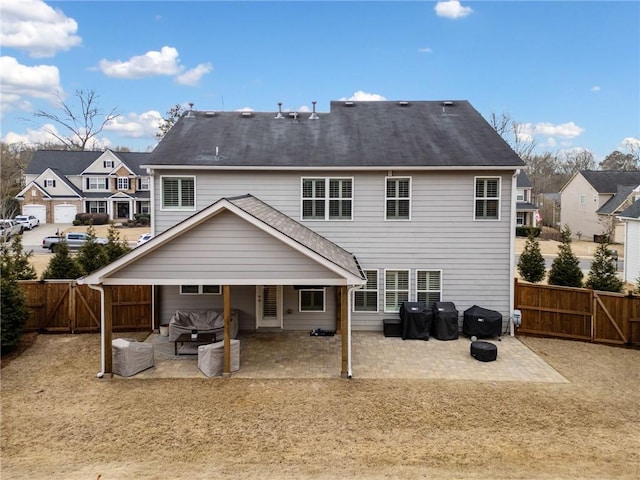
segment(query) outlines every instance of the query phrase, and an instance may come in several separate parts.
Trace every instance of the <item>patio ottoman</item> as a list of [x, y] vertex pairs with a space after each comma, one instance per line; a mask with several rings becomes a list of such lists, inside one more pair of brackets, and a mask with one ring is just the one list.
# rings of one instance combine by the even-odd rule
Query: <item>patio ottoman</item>
[[154, 349], [152, 344], [123, 339], [116, 339], [112, 341], [112, 361], [113, 373], [125, 377], [129, 377], [154, 366]]
[[[223, 375], [224, 366], [224, 341], [198, 346], [198, 369], [207, 377]], [[238, 371], [240, 367], [240, 341], [236, 339], [230, 339], [231, 353], [231, 372]]]
[[492, 343], [484, 341], [471, 341], [470, 352], [471, 356], [480, 361], [485, 362], [489, 362], [497, 360], [497, 346]]

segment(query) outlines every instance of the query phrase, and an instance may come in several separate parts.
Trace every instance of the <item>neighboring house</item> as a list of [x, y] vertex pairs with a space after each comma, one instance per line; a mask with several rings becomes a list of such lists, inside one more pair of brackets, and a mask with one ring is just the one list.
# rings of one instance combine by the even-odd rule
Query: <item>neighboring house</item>
[[624, 280], [629, 283], [637, 285], [640, 279], [640, 189], [636, 193], [636, 200], [631, 206], [620, 213], [619, 218], [626, 223], [624, 247]]
[[516, 226], [536, 227], [541, 219], [539, 212], [538, 207], [532, 203], [532, 185], [524, 170], [521, 170], [517, 177], [516, 206]]
[[617, 220], [616, 216], [632, 204], [634, 200], [634, 191], [640, 184], [640, 171], [600, 171], [586, 170], [575, 173], [561, 190], [561, 225], [568, 225], [574, 235], [580, 235], [590, 240], [595, 235], [601, 235], [610, 229], [614, 234], [613, 240], [620, 243], [624, 241], [624, 223]]
[[72, 223], [77, 213], [106, 213], [113, 221], [133, 219], [136, 213], [151, 213], [150, 198], [150, 177], [141, 166], [149, 154], [133, 152], [63, 151], [41, 150], [36, 152], [26, 171], [25, 186], [16, 197], [22, 204], [22, 213], [26, 215], [34, 215], [43, 223]]
[[152, 174], [152, 231], [154, 238], [107, 266], [79, 280], [107, 290], [110, 284], [154, 284], [156, 309], [154, 327], [167, 323], [176, 309], [233, 309], [239, 312], [241, 330], [277, 329], [288, 330], [337, 329], [343, 333], [343, 374], [350, 374], [350, 330], [383, 330], [383, 318], [395, 318], [403, 301], [453, 301], [460, 313], [475, 304], [501, 312], [506, 328], [513, 308], [513, 292], [516, 174], [525, 164], [468, 102], [340, 102], [332, 102], [330, 113], [235, 112], [189, 111], [181, 117], [146, 160]]
[[536, 204], [539, 210], [541, 218], [541, 222], [543, 225], [552, 227], [558, 229], [561, 227], [560, 221], [561, 213], [560, 193], [542, 193], [536, 195]]

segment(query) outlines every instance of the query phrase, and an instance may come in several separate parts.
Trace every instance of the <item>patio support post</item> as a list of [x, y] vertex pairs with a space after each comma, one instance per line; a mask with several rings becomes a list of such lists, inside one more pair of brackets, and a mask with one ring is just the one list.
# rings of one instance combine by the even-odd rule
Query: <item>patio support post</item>
[[231, 373], [230, 344], [230, 317], [231, 313], [230, 302], [230, 285], [223, 285], [223, 299], [224, 305], [223, 309], [224, 321], [224, 346], [223, 375], [228, 377]]
[[340, 305], [340, 328], [342, 336], [342, 350], [341, 373], [341, 377], [346, 378], [348, 375], [348, 348], [349, 344], [347, 320], [348, 314], [348, 287], [345, 286], [340, 287], [341, 292], [340, 296], [341, 300]]
[[112, 376], [112, 350], [113, 318], [112, 297], [113, 299], [112, 287], [108, 285], [103, 285], [104, 295], [104, 306], [105, 304], [104, 313], [103, 349], [105, 356], [105, 368], [104, 373]]

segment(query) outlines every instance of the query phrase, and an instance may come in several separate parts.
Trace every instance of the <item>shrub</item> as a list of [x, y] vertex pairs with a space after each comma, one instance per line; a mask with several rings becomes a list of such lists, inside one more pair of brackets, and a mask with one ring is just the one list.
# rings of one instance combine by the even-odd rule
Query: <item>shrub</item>
[[77, 219], [74, 219], [72, 223], [74, 226], [78, 226], [81, 225], [81, 221]]
[[617, 273], [616, 262], [610, 250], [607, 243], [602, 243], [598, 246], [594, 255], [594, 259], [587, 279], [586, 286], [595, 290], [616, 292], [620, 292], [624, 286], [624, 282], [618, 278]]
[[90, 226], [87, 231], [89, 238], [82, 246], [79, 250], [78, 257], [78, 261], [86, 273], [89, 273], [109, 263], [109, 259], [104, 245], [96, 243], [95, 238], [96, 240], [95, 230]]
[[42, 279], [76, 279], [84, 274], [82, 267], [75, 258], [70, 256], [68, 245], [65, 241], [60, 241], [56, 246], [55, 253], [42, 275]]
[[29, 312], [27, 308], [24, 293], [19, 286], [14, 275], [3, 276], [0, 280], [0, 342], [2, 354], [14, 348], [19, 344], [23, 331], [25, 322], [29, 316]]
[[534, 283], [541, 281], [545, 275], [545, 260], [541, 253], [539, 244], [533, 233], [531, 231], [517, 265], [518, 270], [523, 279], [529, 282]]
[[541, 233], [541, 228], [537, 227], [526, 227], [518, 226], [520, 227], [516, 227], [516, 236], [521, 237], [529, 237], [532, 233], [534, 237], [539, 237]]
[[551, 285], [574, 287], [582, 287], [583, 274], [580, 268], [578, 259], [572, 251], [571, 246], [571, 230], [566, 224], [561, 233], [562, 237], [562, 242], [559, 247], [559, 253], [553, 262], [549, 273], [548, 282]]
[[120, 238], [119, 231], [114, 227], [116, 226], [110, 225], [108, 232], [108, 242], [105, 246], [105, 251], [109, 262], [110, 262], [118, 258], [130, 250], [130, 248], [126, 242]]

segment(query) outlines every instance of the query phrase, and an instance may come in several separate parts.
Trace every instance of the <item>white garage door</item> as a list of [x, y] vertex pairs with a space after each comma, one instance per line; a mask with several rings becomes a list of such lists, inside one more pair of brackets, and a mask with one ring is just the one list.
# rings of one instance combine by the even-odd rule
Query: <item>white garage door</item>
[[28, 204], [30, 205], [24, 205], [22, 209], [22, 215], [32, 215], [39, 219], [40, 224], [46, 224], [46, 205]]
[[74, 219], [77, 213], [77, 206], [70, 204], [60, 204], [54, 206], [54, 223], [65, 223], [72, 224]]

